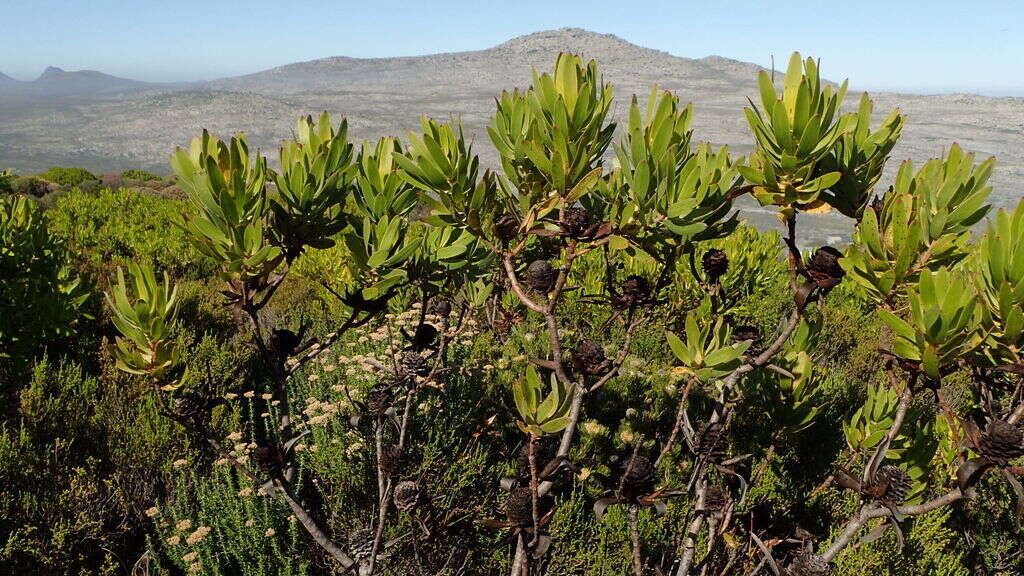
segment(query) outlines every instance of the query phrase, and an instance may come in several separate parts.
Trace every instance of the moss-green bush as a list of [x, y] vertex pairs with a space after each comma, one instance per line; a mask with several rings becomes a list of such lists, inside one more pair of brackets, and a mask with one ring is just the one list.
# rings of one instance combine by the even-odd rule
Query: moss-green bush
[[65, 167], [55, 166], [37, 175], [40, 178], [63, 187], [71, 187], [76, 186], [86, 181], [97, 180], [97, 176], [82, 168], [74, 167]]
[[121, 176], [126, 179], [138, 180], [144, 182], [161, 180], [160, 176], [149, 171], [138, 169], [129, 169], [121, 172]]
[[191, 279], [202, 277], [212, 271], [212, 264], [196, 252], [175, 222], [179, 221], [184, 206], [181, 201], [125, 190], [105, 189], [96, 194], [73, 190], [61, 195], [54, 208], [46, 212], [50, 228], [69, 245], [76, 254], [80, 265], [94, 275], [105, 279], [117, 267], [132, 262], [154, 265], [177, 277]]

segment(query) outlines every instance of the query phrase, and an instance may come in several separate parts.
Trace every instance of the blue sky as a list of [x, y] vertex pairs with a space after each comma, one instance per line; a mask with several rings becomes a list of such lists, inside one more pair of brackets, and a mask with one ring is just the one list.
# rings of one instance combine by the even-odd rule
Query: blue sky
[[933, 92], [959, 91], [1024, 96], [1024, 0], [914, 0], [786, 1], [706, 0], [665, 2], [548, 0], [493, 3], [449, 0], [440, 2], [267, 0], [230, 1], [0, 0], [0, 71], [21, 79], [34, 78], [48, 65], [71, 69], [96, 69], [121, 76], [157, 81], [206, 79], [252, 72], [283, 64], [329, 56], [379, 57], [481, 49], [528, 32], [568, 26], [615, 34], [635, 43], [690, 58], [714, 54], [767, 65], [774, 54], [778, 62], [795, 49], [822, 59], [824, 74], [831, 79], [849, 78], [854, 88]]

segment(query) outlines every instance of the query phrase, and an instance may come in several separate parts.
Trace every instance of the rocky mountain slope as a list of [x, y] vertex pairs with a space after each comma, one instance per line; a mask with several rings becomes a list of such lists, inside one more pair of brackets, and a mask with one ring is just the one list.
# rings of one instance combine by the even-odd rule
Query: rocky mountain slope
[[[606, 79], [616, 88], [615, 116], [621, 119], [633, 93], [643, 101], [654, 84], [695, 103], [697, 138], [731, 146], [740, 154], [750, 151], [751, 141], [742, 112], [749, 96], [755, 96], [758, 66], [714, 56], [700, 59], [683, 58], [632, 44], [615, 36], [576, 29], [562, 29], [525, 35], [485, 50], [412, 57], [365, 59], [334, 57], [287, 65], [254, 74], [185, 86], [128, 86], [108, 80], [117, 89], [91, 92], [89, 98], [70, 103], [42, 100], [28, 104], [0, 95], [0, 165], [28, 171], [56, 163], [78, 164], [99, 170], [138, 166], [166, 172], [166, 158], [174, 146], [183, 145], [204, 126], [221, 136], [245, 130], [255, 145], [271, 150], [290, 135], [296, 116], [328, 110], [335, 117], [347, 116], [353, 136], [367, 139], [387, 134], [398, 135], [417, 129], [419, 116], [459, 117], [476, 140], [476, 148], [487, 166], [496, 163], [484, 130], [500, 90], [529, 85], [531, 68], [550, 70], [558, 51], [572, 51], [598, 60]], [[1016, 185], [1024, 178], [1024, 98], [994, 98], [971, 95], [873, 94], [879, 116], [897, 107], [909, 116], [904, 138], [893, 157], [920, 161], [936, 155], [954, 141], [983, 156], [994, 155], [1000, 159], [993, 179], [998, 203], [1008, 205], [1021, 195]], [[820, 222], [821, 236], [843, 235], [845, 228], [827, 217]], [[842, 75], [823, 62], [825, 74]], [[860, 96], [852, 86], [850, 105]]]

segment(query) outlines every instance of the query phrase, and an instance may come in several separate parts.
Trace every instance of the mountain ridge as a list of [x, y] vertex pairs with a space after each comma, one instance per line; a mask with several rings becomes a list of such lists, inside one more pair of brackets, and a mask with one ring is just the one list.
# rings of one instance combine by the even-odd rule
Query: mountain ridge
[[70, 71], [54, 66], [47, 66], [39, 76], [32, 80], [18, 80], [5, 75], [0, 80], [0, 98], [11, 100], [28, 99], [75, 100], [101, 98], [160, 88], [164, 85], [119, 77], [94, 70], [78, 70]]

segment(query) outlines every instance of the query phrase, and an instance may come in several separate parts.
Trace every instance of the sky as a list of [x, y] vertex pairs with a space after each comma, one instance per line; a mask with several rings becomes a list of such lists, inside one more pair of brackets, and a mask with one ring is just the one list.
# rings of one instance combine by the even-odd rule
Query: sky
[[840, 2], [815, 1], [681, 0], [663, 2], [582, 0], [509, 1], [497, 3], [477, 1], [377, 1], [249, 0], [244, 2], [177, 0], [0, 0], [0, 71], [23, 81], [37, 77], [47, 65], [71, 70], [90, 69], [146, 81], [181, 81], [210, 79], [253, 72], [288, 63], [332, 56], [383, 57], [483, 49], [520, 35], [553, 28], [576, 27], [619, 36], [631, 42], [687, 58], [717, 55], [764, 65], [783, 61], [794, 50], [822, 59], [823, 75], [833, 80], [849, 78], [853, 89], [917, 92], [967, 92], [1024, 97], [1024, 0], [852, 0]]

